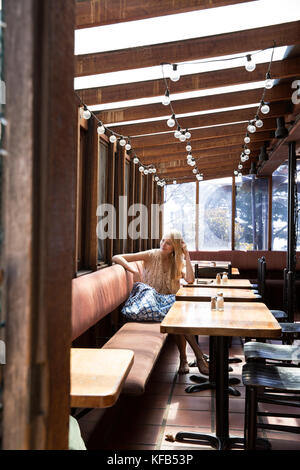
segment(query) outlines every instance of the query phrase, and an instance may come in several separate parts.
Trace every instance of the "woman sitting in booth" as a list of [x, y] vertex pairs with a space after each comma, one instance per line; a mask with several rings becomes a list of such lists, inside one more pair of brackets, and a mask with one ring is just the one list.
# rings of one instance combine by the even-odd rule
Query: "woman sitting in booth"
[[[169, 233], [164, 235], [160, 243], [160, 248], [129, 254], [115, 255], [112, 259], [112, 261], [121, 265], [134, 275], [134, 281], [139, 277], [139, 272], [128, 263], [135, 261], [143, 261], [144, 268], [142, 275], [142, 282], [135, 282], [131, 293], [122, 310], [123, 315], [129, 320], [140, 321], [162, 321], [167, 312], [175, 301], [175, 295], [180, 287], [180, 279], [183, 278], [189, 283], [194, 283], [194, 274], [188, 250], [180, 232], [173, 230]], [[201, 374], [208, 375], [209, 371], [208, 364], [198, 344], [194, 335], [174, 335], [175, 340], [179, 350], [180, 358], [179, 373], [188, 373], [189, 370], [186, 353], [186, 340], [190, 344], [195, 354], [198, 368]]]

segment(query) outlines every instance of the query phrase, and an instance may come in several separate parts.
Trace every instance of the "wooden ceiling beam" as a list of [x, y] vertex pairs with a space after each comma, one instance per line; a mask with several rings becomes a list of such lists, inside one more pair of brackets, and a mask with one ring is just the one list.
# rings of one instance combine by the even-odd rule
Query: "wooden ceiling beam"
[[229, 5], [243, 3], [250, 0], [163, 0], [151, 0], [146, 1], [136, 0], [76, 0], [76, 29], [88, 28], [93, 27], [138, 20], [162, 16], [212, 8]]
[[[201, 152], [212, 149], [222, 148], [227, 146], [240, 145], [241, 148], [244, 143], [244, 139], [245, 133], [242, 134], [222, 137], [221, 138], [198, 140], [192, 136], [192, 153], [200, 151]], [[146, 160], [150, 158], [160, 157], [164, 155], [177, 155], [183, 152], [187, 153], [185, 148], [187, 143], [180, 143], [174, 137], [174, 144], [162, 145], [152, 146], [154, 147], [139, 148], [135, 147], [134, 150], [139, 157]], [[262, 142], [271, 140], [274, 136], [274, 131], [266, 131], [264, 132], [257, 132], [251, 136], [251, 141], [250, 145], [256, 142]]]
[[294, 45], [300, 43], [300, 21], [281, 24], [222, 34], [217, 35], [152, 45], [135, 47], [110, 51], [80, 55], [75, 56], [75, 75], [76, 77], [155, 66], [164, 63], [177, 63], [235, 54], [245, 53], [249, 51], [270, 48], [276, 41], [276, 47], [290, 45]]
[[[263, 92], [263, 88], [248, 90], [200, 97], [182, 100], [173, 101], [172, 105], [175, 111], [179, 110], [181, 114], [186, 113], [236, 106], [241, 106], [255, 103], [260, 101]], [[165, 106], [159, 103], [149, 105], [137, 106], [115, 110], [111, 110], [95, 113], [103, 122], [108, 124], [134, 120], [154, 118], [158, 117], [165, 116], [169, 113], [169, 106]], [[272, 89], [268, 90], [266, 102], [280, 101], [290, 99], [291, 95], [291, 88], [290, 83], [285, 83], [273, 87]]]
[[[267, 68], [267, 63], [262, 64], [257, 64], [256, 69], [250, 73], [243, 67], [239, 67], [186, 75], [182, 76], [178, 82], [172, 82], [170, 88], [171, 94], [229, 86], [255, 82], [264, 80]], [[82, 100], [87, 106], [101, 104], [159, 96], [163, 96], [165, 92], [165, 84], [162, 78], [161, 79], [138, 82], [77, 90], [77, 92]], [[280, 61], [277, 61], [272, 64], [272, 79], [278, 79], [291, 78], [299, 75], [300, 71], [299, 57], [296, 57]], [[266, 100], [268, 98], [269, 89], [266, 94]]]
[[[215, 139], [219, 137], [227, 137], [235, 135], [245, 135], [247, 125], [246, 121], [241, 123], [235, 123], [227, 125], [214, 126], [210, 127], [191, 130], [192, 134], [192, 144], [194, 140], [202, 140]], [[133, 150], [136, 148], [150, 148], [156, 145], [161, 145], [174, 144], [174, 132], [170, 132], [166, 133], [145, 136], [135, 137], [131, 139]], [[264, 119], [264, 124], [263, 128], [257, 130], [255, 134], [257, 134], [263, 131], [271, 131], [276, 129], [276, 118], [270, 118], [268, 119]]]
[[[253, 119], [256, 113], [257, 107], [250, 108], [245, 108], [232, 111], [228, 111], [184, 117], [178, 119], [181, 127], [190, 129], [203, 126], [214, 126], [227, 123], [242, 121], [247, 121]], [[167, 131], [171, 131], [167, 125], [167, 121], [164, 119], [157, 121], [151, 121], [143, 123], [123, 125], [119, 126], [109, 126], [109, 129], [119, 134], [126, 136], [132, 136], [149, 134]], [[272, 104], [267, 118], [274, 117], [283, 116], [290, 113], [292, 105], [291, 100], [273, 103]], [[171, 130], [176, 131], [176, 125]]]

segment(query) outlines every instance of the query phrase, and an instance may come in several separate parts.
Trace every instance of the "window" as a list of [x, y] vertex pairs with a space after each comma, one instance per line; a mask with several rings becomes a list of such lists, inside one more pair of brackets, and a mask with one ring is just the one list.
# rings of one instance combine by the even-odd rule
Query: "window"
[[185, 183], [173, 185], [166, 185], [164, 193], [165, 197], [164, 204], [164, 223], [163, 232], [166, 233], [170, 230], [175, 229], [181, 232], [189, 250], [195, 250], [195, 235], [196, 219], [195, 215], [196, 197], [196, 185], [195, 181], [190, 183]]
[[[97, 206], [98, 206], [107, 202], [106, 192], [107, 170], [108, 145], [100, 139], [99, 145], [98, 156], [98, 165], [97, 194]], [[97, 237], [98, 251], [97, 257], [98, 263], [102, 263], [106, 261], [105, 248], [105, 241]], [[97, 224], [100, 219], [98, 216]]]
[[284, 162], [272, 175], [272, 250], [276, 250], [283, 251], [287, 249], [287, 237], [288, 215], [288, 163]]
[[240, 250], [268, 250], [268, 178], [257, 178], [253, 175], [248, 175], [242, 177], [242, 183], [236, 183], [236, 200], [235, 223], [235, 249]]
[[231, 250], [231, 232], [232, 218], [231, 214], [232, 208], [232, 177], [205, 181], [199, 182], [199, 218], [198, 241], [199, 250]]

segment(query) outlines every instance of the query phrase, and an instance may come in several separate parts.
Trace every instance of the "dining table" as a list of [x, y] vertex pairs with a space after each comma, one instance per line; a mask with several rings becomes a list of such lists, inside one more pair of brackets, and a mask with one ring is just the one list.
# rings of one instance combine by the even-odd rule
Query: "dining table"
[[254, 289], [253, 285], [249, 279], [229, 279], [226, 281], [221, 280], [218, 284], [216, 278], [201, 278], [199, 279], [195, 279], [194, 283], [189, 283], [183, 279], [181, 285], [184, 287], [217, 287], [222, 290], [223, 288], [244, 289]]
[[208, 287], [206, 286], [200, 289], [197, 287], [193, 287], [181, 286], [176, 295], [176, 300], [187, 300], [210, 301], [211, 297], [216, 296], [219, 292], [223, 292], [224, 301], [240, 301], [257, 302], [261, 297], [260, 295], [255, 293], [253, 289], [231, 288], [221, 286], [215, 287]]
[[131, 350], [123, 349], [71, 348], [70, 360], [71, 384], [70, 396], [71, 400], [71, 407], [77, 408], [105, 408], [113, 406], [116, 402], [120, 394], [122, 387], [133, 364], [134, 360], [134, 352]]
[[[203, 302], [188, 300], [181, 300], [174, 303], [160, 325], [161, 333], [197, 335], [205, 335], [210, 336], [214, 350], [214, 360], [209, 363], [210, 379], [215, 383], [215, 397], [216, 429], [215, 433], [206, 434], [194, 432], [178, 432], [175, 439], [182, 442], [192, 442], [200, 444], [210, 445], [219, 450], [226, 450], [236, 447], [241, 448], [244, 442], [243, 438], [229, 435], [229, 397], [228, 388], [229, 384], [228, 371], [229, 337], [234, 337], [279, 338], [281, 333], [281, 327], [265, 304], [261, 302], [224, 302], [224, 311], [211, 310], [210, 302]], [[265, 442], [261, 439], [259, 443], [263, 448]]]

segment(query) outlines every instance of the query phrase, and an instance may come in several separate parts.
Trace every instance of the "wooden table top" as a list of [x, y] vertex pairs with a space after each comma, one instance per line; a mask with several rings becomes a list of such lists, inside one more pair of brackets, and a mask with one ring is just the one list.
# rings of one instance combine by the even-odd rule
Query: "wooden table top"
[[224, 311], [211, 311], [209, 302], [181, 301], [176, 301], [170, 309], [160, 326], [161, 333], [202, 335], [215, 336], [236, 336], [276, 338], [280, 336], [281, 328], [279, 324], [265, 304], [261, 303], [235, 302], [224, 302]]
[[246, 301], [251, 302], [257, 301], [258, 297], [252, 289], [247, 289], [223, 288], [222, 286], [218, 287], [203, 287], [200, 289], [197, 287], [188, 287], [182, 286], [176, 294], [176, 300], [185, 300], [206, 301], [210, 300], [212, 296], [217, 296], [218, 292], [222, 292], [225, 301], [229, 300], [234, 301]]
[[196, 279], [193, 284], [189, 284], [185, 281], [182, 282], [182, 286], [187, 287], [217, 287], [221, 290], [224, 288], [231, 288], [238, 289], [236, 288], [249, 289], [253, 288], [251, 282], [247, 279], [228, 279], [228, 281], [223, 283], [222, 280], [220, 284], [217, 284], [215, 278], [201, 278], [197, 280], [200, 282], [198, 283]]
[[133, 364], [134, 358], [134, 354], [132, 350], [112, 349], [103, 349], [71, 348], [71, 407], [96, 408], [104, 408], [112, 406], [117, 400], [119, 396], [124, 382]]

